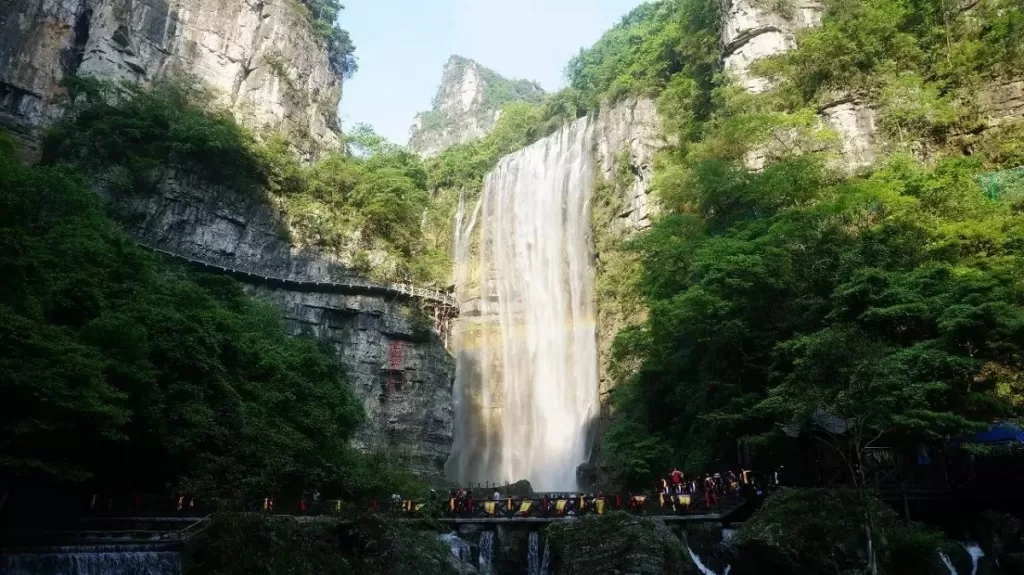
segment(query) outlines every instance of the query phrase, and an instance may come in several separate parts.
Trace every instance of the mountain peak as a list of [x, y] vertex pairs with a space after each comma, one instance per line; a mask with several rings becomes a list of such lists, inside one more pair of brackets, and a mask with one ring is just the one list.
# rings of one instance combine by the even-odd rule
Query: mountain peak
[[425, 157], [437, 155], [449, 147], [483, 137], [491, 130], [499, 117], [502, 106], [510, 102], [521, 101], [539, 103], [544, 98], [544, 92], [537, 82], [518, 79], [510, 80], [473, 60], [459, 55], [452, 55], [444, 66], [441, 84], [434, 98], [432, 110], [418, 114], [410, 131], [410, 149]]

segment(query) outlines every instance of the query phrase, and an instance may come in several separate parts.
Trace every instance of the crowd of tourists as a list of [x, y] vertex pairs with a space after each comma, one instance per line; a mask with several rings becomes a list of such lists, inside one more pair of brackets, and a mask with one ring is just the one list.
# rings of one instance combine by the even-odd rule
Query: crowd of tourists
[[[428, 499], [407, 499], [394, 492], [388, 501], [370, 500], [369, 512], [379, 513], [465, 517], [556, 517], [592, 514], [600, 515], [612, 510], [623, 510], [635, 513], [674, 514], [708, 512], [762, 495], [767, 490], [780, 484], [781, 468], [767, 475], [743, 469], [689, 476], [678, 469], [673, 469], [653, 485], [653, 489], [639, 492], [564, 492], [517, 496], [496, 489], [477, 487], [476, 491], [469, 487], [452, 489], [445, 496], [432, 489]], [[319, 492], [313, 491], [293, 500], [285, 501], [285, 508], [276, 508], [274, 496], [267, 496], [249, 508], [267, 513], [308, 514], [341, 513], [341, 500], [322, 500]], [[94, 494], [89, 497], [89, 511], [93, 513], [139, 513], [152, 508], [137, 495], [116, 505], [114, 496]], [[176, 493], [169, 506], [176, 514], [191, 515], [207, 513], [205, 506], [197, 506], [196, 495]]]
[[[779, 484], [780, 470], [764, 476], [744, 469], [688, 477], [677, 468], [654, 485], [654, 491], [605, 493], [601, 491], [586, 493], [545, 493], [528, 497], [503, 494], [498, 490], [460, 488], [449, 491], [446, 502], [433, 490], [428, 501], [405, 500], [398, 494], [392, 494], [389, 511], [407, 514], [420, 514], [430, 510], [455, 517], [554, 517], [593, 514], [600, 515], [610, 510], [623, 510], [636, 513], [676, 514], [712, 511], [750, 498], [762, 496], [766, 490]], [[386, 510], [375, 502], [371, 502], [371, 511]]]

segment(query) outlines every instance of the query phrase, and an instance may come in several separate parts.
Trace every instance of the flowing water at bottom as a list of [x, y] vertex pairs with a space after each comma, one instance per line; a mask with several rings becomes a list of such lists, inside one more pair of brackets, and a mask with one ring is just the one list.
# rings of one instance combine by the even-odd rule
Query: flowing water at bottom
[[0, 557], [0, 573], [7, 575], [181, 575], [181, 561], [179, 553], [159, 546], [148, 547], [108, 545], [109, 546], [59, 546], [32, 552], [6, 554]]
[[479, 570], [482, 575], [486, 575], [492, 573], [492, 568], [494, 548], [494, 531], [485, 531], [481, 533], [479, 548], [480, 546], [479, 559]]
[[541, 575], [541, 561], [539, 547], [539, 533], [535, 531], [529, 532], [527, 558], [527, 575]]

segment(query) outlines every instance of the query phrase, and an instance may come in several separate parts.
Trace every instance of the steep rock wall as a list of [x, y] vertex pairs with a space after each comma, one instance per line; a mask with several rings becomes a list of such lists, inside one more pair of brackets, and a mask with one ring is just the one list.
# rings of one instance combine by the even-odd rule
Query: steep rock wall
[[474, 61], [460, 56], [452, 56], [444, 67], [441, 83], [434, 98], [432, 110], [418, 114], [410, 130], [409, 148], [424, 157], [436, 156], [449, 147], [483, 137], [490, 132], [499, 118], [502, 105], [515, 101], [539, 103], [545, 94], [537, 84], [523, 80], [509, 80]]
[[[454, 362], [439, 337], [421, 317], [415, 303], [386, 296], [296, 290], [252, 284], [249, 293], [274, 305], [282, 312], [291, 333], [312, 335], [333, 350], [362, 401], [369, 419], [354, 439], [356, 446], [375, 453], [386, 453], [403, 461], [409, 469], [438, 479], [451, 450], [453, 434], [452, 388], [454, 377]], [[141, 243], [185, 257], [262, 276], [278, 277], [298, 282], [341, 282], [355, 278], [343, 265], [316, 252], [303, 250], [288, 242], [286, 225], [258, 193], [242, 194], [208, 184], [193, 175], [169, 171], [157, 195], [111, 197], [114, 213], [126, 230]]]
[[615, 294], [606, 292], [607, 283], [604, 277], [611, 268], [629, 264], [618, 250], [619, 243], [624, 240], [650, 227], [654, 216], [658, 213], [658, 204], [651, 194], [655, 155], [666, 145], [662, 132], [662, 123], [654, 101], [648, 98], [633, 98], [602, 106], [595, 126], [596, 164], [603, 183], [603, 190], [595, 194], [595, 202], [607, 202], [607, 206], [597, 206], [591, 223], [596, 253], [598, 276], [597, 289], [598, 295], [599, 391], [603, 400], [613, 385], [607, 367], [612, 341], [627, 320], [635, 321], [643, 317], [625, 317], [618, 305], [608, 305]]
[[[761, 59], [787, 52], [797, 47], [797, 35], [799, 31], [820, 26], [823, 7], [819, 0], [802, 0], [789, 7], [773, 8], [767, 0], [721, 0], [723, 19], [720, 39], [723, 67], [744, 89], [754, 93], [764, 92], [771, 87], [770, 80], [754, 75], [750, 69], [751, 65]], [[839, 140], [840, 164], [848, 170], [868, 165], [874, 160], [876, 121], [874, 109], [857, 99], [850, 97], [840, 97], [819, 112], [821, 124], [835, 132]], [[762, 169], [771, 153], [770, 149], [751, 153], [746, 162], [748, 169]]]
[[818, 26], [821, 20], [822, 7], [818, 0], [802, 0], [782, 13], [771, 8], [769, 0], [721, 0], [721, 12], [723, 16], [720, 42], [724, 69], [735, 77], [744, 88], [753, 92], [762, 92], [770, 86], [767, 80], [751, 74], [749, 68], [757, 60], [791, 50], [796, 46], [796, 33], [801, 29]]
[[595, 126], [596, 150], [600, 172], [606, 181], [614, 181], [620, 169], [626, 169], [635, 177], [617, 192], [622, 208], [614, 221], [609, 223], [616, 233], [626, 234], [646, 229], [651, 226], [651, 219], [658, 211], [657, 205], [649, 195], [656, 152], [665, 146], [662, 133], [662, 124], [654, 101], [648, 98], [631, 98], [613, 105], [602, 106]]
[[192, 73], [214, 89], [220, 104], [228, 107], [245, 126], [283, 132], [308, 156], [339, 145], [336, 111], [341, 93], [341, 81], [330, 66], [325, 47], [314, 34], [299, 0], [11, 0], [3, 6], [0, 25], [0, 125], [17, 133], [27, 143], [34, 145], [38, 131], [59, 116], [63, 91], [59, 84], [65, 77], [78, 73], [144, 84], [163, 78]]

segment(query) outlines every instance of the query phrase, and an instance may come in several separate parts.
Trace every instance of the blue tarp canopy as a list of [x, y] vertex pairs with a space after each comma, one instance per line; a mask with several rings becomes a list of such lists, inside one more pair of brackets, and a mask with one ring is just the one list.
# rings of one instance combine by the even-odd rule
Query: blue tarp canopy
[[1024, 430], [1014, 424], [1007, 422], [1004, 422], [993, 425], [988, 431], [980, 432], [967, 440], [975, 443], [983, 443], [1018, 442], [1024, 443]]

